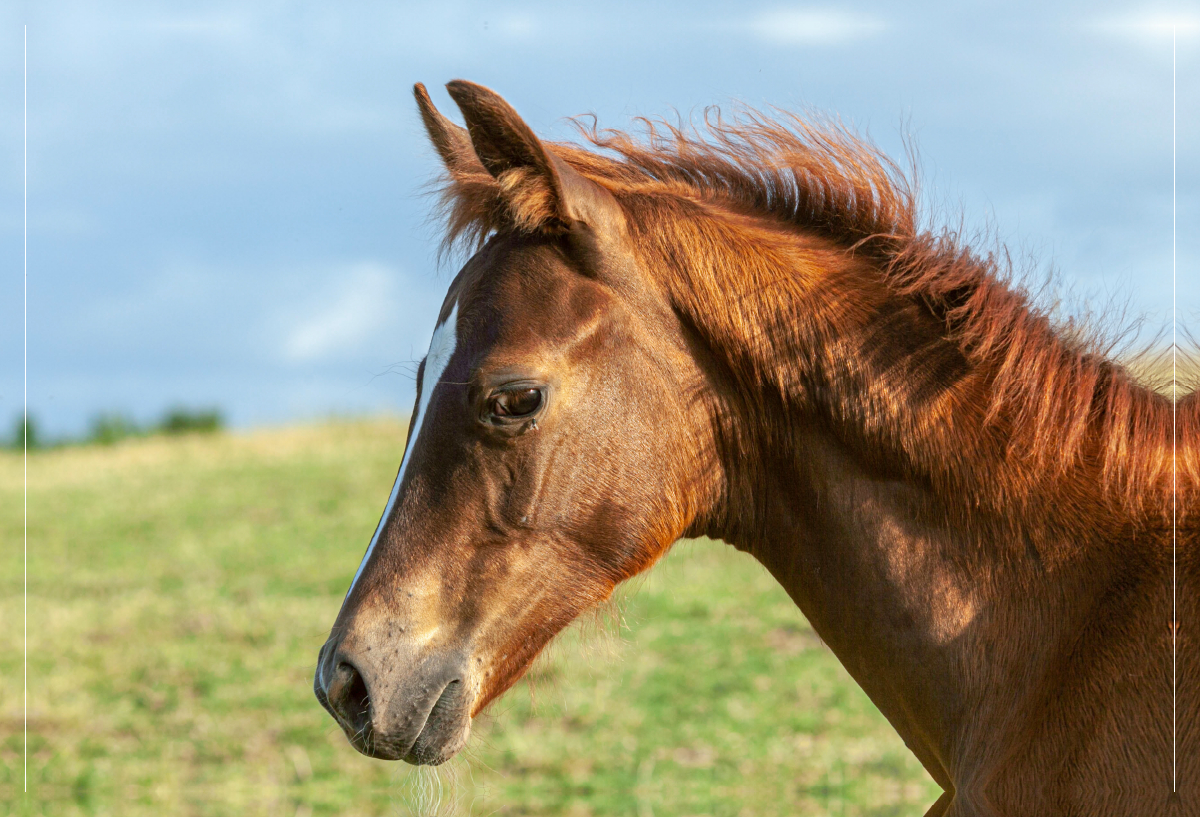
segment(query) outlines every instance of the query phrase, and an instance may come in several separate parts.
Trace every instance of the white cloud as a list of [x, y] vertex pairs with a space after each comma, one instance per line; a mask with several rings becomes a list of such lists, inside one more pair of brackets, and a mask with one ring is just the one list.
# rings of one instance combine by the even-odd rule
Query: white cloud
[[883, 21], [865, 14], [831, 10], [809, 9], [779, 9], [757, 14], [746, 24], [746, 28], [754, 35], [763, 40], [781, 44], [838, 44], [875, 35], [885, 29], [886, 25]]
[[1102, 18], [1094, 21], [1090, 27], [1096, 31], [1159, 46], [1170, 43], [1173, 33], [1177, 41], [1191, 40], [1200, 35], [1200, 13], [1138, 12]]
[[349, 266], [339, 277], [335, 292], [328, 293], [328, 298], [304, 311], [287, 333], [283, 345], [284, 358], [293, 362], [308, 362], [330, 358], [339, 354], [358, 351], [376, 332], [385, 326], [394, 302], [394, 282], [399, 275], [382, 264], [365, 262]]
[[527, 14], [512, 14], [501, 17], [494, 22], [493, 27], [499, 32], [514, 38], [527, 39], [536, 35], [540, 28], [535, 17]]

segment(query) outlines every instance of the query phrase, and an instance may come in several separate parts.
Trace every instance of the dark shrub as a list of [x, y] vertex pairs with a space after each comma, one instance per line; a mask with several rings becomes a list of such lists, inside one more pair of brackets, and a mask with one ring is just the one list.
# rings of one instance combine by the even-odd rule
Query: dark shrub
[[177, 434], [193, 432], [214, 432], [220, 430], [224, 424], [221, 412], [217, 409], [208, 409], [196, 410], [179, 407], [168, 410], [158, 427], [161, 432], [169, 434]]
[[28, 443], [28, 448], [33, 449], [39, 447], [41, 440], [35, 418], [31, 413], [27, 416], [22, 412], [17, 415], [14, 421], [12, 436], [9, 442], [12, 448], [23, 449]]
[[103, 444], [112, 444], [127, 437], [138, 436], [144, 433], [134, 420], [126, 415], [115, 413], [103, 413], [94, 417], [91, 422], [87, 442]]

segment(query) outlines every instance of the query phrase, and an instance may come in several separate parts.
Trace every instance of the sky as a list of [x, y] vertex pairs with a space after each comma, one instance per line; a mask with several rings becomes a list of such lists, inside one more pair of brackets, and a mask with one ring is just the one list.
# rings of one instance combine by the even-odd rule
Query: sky
[[[45, 433], [81, 434], [99, 412], [122, 412], [146, 423], [171, 405], [218, 406], [235, 428], [412, 409], [414, 365], [424, 354], [446, 288], [463, 259], [437, 265], [438, 231], [425, 190], [440, 168], [420, 126], [410, 86], [425, 81], [442, 111], [458, 116], [442, 84], [463, 77], [498, 90], [543, 137], [573, 139], [567, 116], [594, 113], [602, 126], [627, 127], [634, 116], [691, 116], [714, 104], [815, 110], [837, 117], [902, 159], [906, 135], [918, 148], [924, 204], [933, 221], [992, 231], [1036, 278], [1053, 271], [1069, 314], [1117, 309], [1143, 318], [1144, 337], [1170, 328], [1172, 311], [1200, 337], [1197, 229], [1200, 216], [1200, 4], [962, 3], [621, 3], [240, 3], [5, 3], [0, 12], [0, 435], [7, 434], [23, 398], [24, 151], [23, 36], [28, 42], [28, 401]], [[1172, 26], [1176, 40], [1175, 201], [1172, 208]], [[1178, 224], [1172, 301], [1172, 212]]]

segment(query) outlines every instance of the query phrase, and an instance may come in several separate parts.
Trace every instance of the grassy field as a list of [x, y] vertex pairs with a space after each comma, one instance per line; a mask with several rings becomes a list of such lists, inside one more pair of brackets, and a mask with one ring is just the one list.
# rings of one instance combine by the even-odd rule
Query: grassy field
[[257, 432], [131, 440], [120, 444], [37, 452], [29, 463], [29, 794], [22, 794], [21, 593], [22, 466], [19, 454], [0, 453], [0, 536], [3, 540], [0, 721], [0, 802], [8, 813], [60, 815], [419, 815], [480, 814], [660, 815], [921, 814], [938, 789], [758, 563], [716, 542], [681, 542], [658, 567], [623, 590], [619, 603], [574, 627], [555, 643], [529, 676], [480, 719], [467, 752], [436, 771], [371, 760], [356, 754], [310, 693], [313, 664], [389, 491], [403, 444], [403, 424], [382, 419]]

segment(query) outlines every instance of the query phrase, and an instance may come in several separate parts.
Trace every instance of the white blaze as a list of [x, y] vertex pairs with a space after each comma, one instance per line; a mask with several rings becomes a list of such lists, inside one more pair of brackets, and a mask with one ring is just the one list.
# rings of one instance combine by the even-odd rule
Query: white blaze
[[412, 420], [412, 431], [394, 484], [383, 513], [364, 557], [347, 592], [347, 598], [354, 588], [375, 547], [385, 523], [391, 513], [397, 499], [409, 460], [414, 449], [434, 391], [456, 348], [457, 300], [447, 318], [435, 328], [428, 353], [425, 360], [420, 401]]

